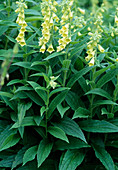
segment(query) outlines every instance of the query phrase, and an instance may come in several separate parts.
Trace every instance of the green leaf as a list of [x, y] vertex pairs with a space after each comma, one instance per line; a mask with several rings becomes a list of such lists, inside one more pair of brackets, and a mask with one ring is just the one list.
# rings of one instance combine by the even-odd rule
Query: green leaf
[[71, 108], [73, 110], [77, 110], [79, 106], [81, 107], [85, 107], [84, 104], [80, 98], [77, 94], [71, 91], [70, 90], [67, 94], [65, 99], [67, 103]]
[[58, 104], [59, 104], [64, 100], [66, 95], [68, 91], [69, 90], [66, 90], [62, 92], [55, 97], [51, 102], [49, 106], [48, 115], [48, 119], [50, 117], [53, 112], [56, 108]]
[[49, 141], [43, 140], [42, 140], [39, 145], [37, 153], [37, 155], [38, 167], [42, 166], [41, 165], [49, 155], [52, 149], [53, 144], [48, 142]]
[[0, 26], [0, 36], [8, 30], [8, 26]]
[[27, 81], [33, 88], [37, 93], [44, 101], [46, 104], [47, 98], [47, 94], [46, 96], [45, 88], [42, 87], [38, 84], [32, 81]]
[[27, 149], [23, 157], [23, 165], [24, 165], [28, 162], [33, 160], [33, 158], [34, 160], [37, 153], [38, 146], [37, 145], [35, 146], [30, 147], [28, 150]]
[[105, 74], [105, 75], [100, 78], [97, 83], [97, 87], [101, 88], [102, 86], [111, 80], [112, 80], [115, 75], [118, 74], [118, 69], [114, 69], [109, 71]]
[[84, 121], [80, 121], [79, 124], [82, 129], [88, 132], [101, 133], [109, 133], [118, 132], [118, 127], [113, 124], [103, 120], [102, 121], [98, 120], [86, 120]]
[[28, 148], [28, 146], [25, 146], [19, 150], [16, 155], [12, 165], [12, 170], [16, 167], [18, 166], [16, 165], [20, 165], [23, 161], [23, 158], [24, 154]]
[[[13, 160], [14, 162], [15, 155], [8, 156], [7, 154], [7, 158], [4, 159], [0, 161], [0, 167], [9, 168], [7, 167], [11, 168], [12, 164]], [[3, 170], [2, 168], [1, 170]]]
[[94, 144], [93, 146], [95, 153], [96, 157], [100, 160], [107, 170], [115, 170], [115, 166], [111, 156], [110, 155], [105, 149], [99, 146]]
[[26, 91], [24, 90], [29, 91], [34, 89], [30, 87], [21, 86], [19, 87], [18, 88], [15, 92], [16, 93], [20, 91]]
[[63, 107], [60, 103], [58, 106], [57, 104], [57, 108], [61, 116], [62, 119], [65, 113], [70, 107], [67, 107], [63, 108]]
[[78, 138], [69, 136], [68, 139], [69, 139], [69, 143], [66, 142], [61, 140], [56, 141], [54, 146], [54, 150], [59, 150], [74, 149], [78, 149], [82, 148], [91, 147], [91, 146], [79, 139]]
[[110, 100], [96, 100], [98, 101], [94, 102], [93, 106], [95, 107], [101, 105], [118, 105], [118, 104]]
[[56, 52], [52, 54], [45, 58], [44, 60], [48, 60], [56, 57], [57, 56], [64, 55], [66, 53], [62, 52]]
[[85, 155], [85, 153], [83, 151], [79, 150], [67, 150], [66, 153], [65, 153], [63, 158], [60, 162], [59, 166], [59, 170], [75, 170], [77, 167], [78, 166], [81, 164], [84, 159]]
[[79, 78], [80, 78], [92, 69], [92, 67], [88, 67], [86, 68], [85, 68], [81, 70], [77, 73], [74, 74], [70, 79], [67, 84], [68, 87], [72, 87], [77, 80], [79, 80]]
[[82, 51], [86, 46], [85, 44], [81, 45], [80, 44], [76, 46], [72, 51], [70, 55], [71, 57], [77, 53]]
[[10, 126], [7, 126], [4, 131], [1, 132], [0, 137], [0, 151], [4, 150], [13, 146], [17, 143], [18, 143], [18, 142], [20, 139], [18, 135], [16, 135], [17, 131], [15, 129], [13, 130], [14, 129], [10, 130]]
[[[37, 125], [35, 121], [33, 116], [29, 116], [27, 117], [26, 117], [22, 120], [21, 127], [28, 126], [36, 126]], [[13, 125], [11, 128], [11, 129], [14, 128], [18, 128], [19, 127], [19, 123], [17, 122], [14, 124]]]
[[44, 102], [43, 101], [35, 91], [28, 91], [28, 94], [26, 91], [25, 93], [33, 102], [40, 106], [44, 105]]
[[6, 92], [0, 91], [0, 96], [6, 96], [4, 97], [12, 98], [13, 96], [13, 94]]
[[75, 112], [72, 118], [72, 119], [79, 118], [88, 118], [90, 114], [90, 111], [84, 108], [80, 107], [76, 110], [75, 111]]
[[30, 103], [25, 104], [27, 103], [22, 103], [18, 104], [18, 119], [19, 127], [20, 127], [25, 115], [27, 110], [29, 110], [32, 105], [31, 101]]
[[65, 87], [60, 87], [56, 89], [55, 89], [50, 92], [49, 97], [50, 97], [54, 94], [59, 93], [57, 92], [61, 92], [65, 90], [69, 90], [71, 88]]
[[57, 122], [53, 123], [54, 125], [60, 128], [68, 135], [76, 137], [82, 140], [86, 143], [87, 143], [84, 135], [78, 124], [73, 120], [67, 117], [63, 117], [65, 118], [61, 119]]
[[96, 71], [94, 75], [94, 79], [95, 79], [100, 75], [113, 66], [114, 65], [110, 65], [108, 66], [97, 71]]
[[113, 147], [118, 148], [118, 140], [116, 141], [108, 141], [106, 144], [106, 146], [110, 146]]
[[112, 98], [109, 93], [104, 90], [99, 88], [95, 88], [95, 89], [89, 91], [84, 95], [93, 94], [94, 94], [102, 96], [108, 99], [112, 100]]
[[10, 82], [6, 85], [8, 86], [18, 83], [23, 83], [23, 80], [17, 79], [16, 79], [9, 81]]
[[48, 126], [48, 132], [55, 137], [65, 141], [68, 143], [69, 143], [68, 139], [64, 131], [61, 129], [57, 127], [50, 126], [49, 128]]
[[43, 118], [43, 117], [39, 115], [35, 115], [33, 116], [34, 118], [35, 123], [36, 121], [37, 126], [39, 126]]

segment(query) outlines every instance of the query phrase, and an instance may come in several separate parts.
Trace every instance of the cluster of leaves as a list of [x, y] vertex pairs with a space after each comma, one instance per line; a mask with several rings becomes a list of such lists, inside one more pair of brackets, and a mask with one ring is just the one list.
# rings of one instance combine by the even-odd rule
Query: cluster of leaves
[[[85, 59], [87, 48], [87, 43], [89, 39], [88, 30], [89, 24], [82, 28], [78, 28], [72, 35], [72, 41], [64, 52], [55, 52], [51, 54], [47, 52], [43, 54], [39, 52], [38, 39], [41, 35], [41, 30], [42, 16], [40, 10], [40, 1], [26, 0], [28, 8], [25, 12], [27, 25], [26, 42], [27, 45], [23, 47], [19, 46], [19, 52], [14, 54], [14, 46], [18, 32], [18, 26], [15, 21], [18, 15], [14, 12], [16, 8], [15, 1], [6, 0], [6, 2], [0, 4], [0, 49], [1, 77], [8, 72], [9, 76], [9, 80], [5, 79], [5, 82], [0, 91], [0, 167], [4, 170], [5, 168], [21, 170], [38, 170], [50, 169], [69, 170], [99, 169], [118, 170], [118, 114], [118, 106], [117, 102], [118, 98], [118, 65], [115, 59], [117, 58], [117, 48], [118, 36], [111, 37], [109, 25], [109, 22], [113, 23], [115, 7], [110, 0], [110, 9], [104, 15], [106, 24], [102, 29], [104, 30], [101, 42], [102, 46], [106, 49], [104, 53], [98, 52], [97, 57], [98, 61], [95, 66], [89, 67]], [[57, 77], [56, 81], [58, 86], [54, 89], [49, 86], [51, 76]], [[85, 0], [78, 5], [90, 5], [87, 16], [91, 7], [91, 3]], [[81, 31], [82, 36], [76, 34]], [[56, 40], [54, 40], [56, 48]], [[113, 16], [110, 15], [112, 11]]]

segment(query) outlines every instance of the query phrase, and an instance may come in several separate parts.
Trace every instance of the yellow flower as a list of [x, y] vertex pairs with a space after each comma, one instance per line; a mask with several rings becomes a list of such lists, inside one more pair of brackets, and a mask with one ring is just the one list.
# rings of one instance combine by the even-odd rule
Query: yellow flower
[[114, 33], [112, 31], [111, 36], [114, 37]]
[[52, 80], [51, 79], [50, 83], [49, 83], [52, 88], [55, 89], [55, 88], [57, 84], [57, 83]]
[[85, 56], [85, 60], [88, 62], [91, 58], [91, 56], [89, 54], [86, 58]]
[[52, 45], [51, 43], [47, 50], [50, 54], [51, 53], [55, 50], [54, 49]]
[[118, 62], [118, 58], [116, 58], [117, 63]]
[[24, 37], [20, 40], [19, 44], [22, 46], [26, 45], [24, 38]]
[[61, 47], [59, 45], [57, 48], [57, 52], [61, 51]]
[[16, 39], [18, 43], [19, 42], [21, 41], [21, 37], [18, 36]]
[[78, 7], [79, 12], [84, 15], [85, 14], [85, 10]]
[[105, 51], [103, 47], [99, 44], [98, 43], [98, 47], [99, 51], [103, 53]]
[[54, 26], [55, 33], [59, 28], [57, 26]]
[[46, 47], [44, 43], [40, 49], [40, 52], [44, 53], [46, 49]]
[[88, 64], [89, 66], [93, 66], [94, 64], [94, 57], [93, 57]]
[[115, 23], [117, 23], [118, 25], [118, 18], [115, 14]]
[[53, 26], [53, 20], [51, 16], [50, 23], [49, 21], [50, 26]]
[[76, 34], [79, 36], [83, 35], [79, 32]]
[[71, 38], [65, 38], [64, 40], [68, 45], [71, 41]]
[[25, 27], [21, 27], [20, 32], [23, 33], [26, 31]]
[[39, 46], [42, 46], [43, 44], [43, 37], [39, 39]]

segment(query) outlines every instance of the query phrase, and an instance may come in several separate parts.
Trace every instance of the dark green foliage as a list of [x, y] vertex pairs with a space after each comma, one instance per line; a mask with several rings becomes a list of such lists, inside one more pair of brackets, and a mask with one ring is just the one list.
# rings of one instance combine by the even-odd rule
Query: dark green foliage
[[[97, 49], [95, 65], [89, 67], [85, 58], [87, 55], [87, 44], [91, 38], [88, 35], [88, 27], [94, 27], [95, 25], [92, 16], [90, 12], [95, 10], [92, 7], [92, 1], [86, 0], [75, 0], [72, 10], [78, 13], [77, 8], [81, 7], [86, 9], [85, 19], [87, 23], [81, 28], [75, 26], [76, 30], [72, 29], [72, 40], [62, 52], [56, 52], [59, 34], [56, 31], [52, 37], [55, 51], [50, 55], [47, 51], [44, 53], [39, 52], [38, 40], [42, 35], [41, 33], [43, 18], [40, 5], [41, 1], [37, 0], [24, 0], [29, 7], [25, 11], [25, 20], [28, 24], [25, 35], [26, 45], [22, 47], [16, 43], [15, 39], [18, 34], [19, 27], [16, 23], [17, 14], [15, 13], [16, 7], [15, 0], [7, 0], [0, 3], [0, 88], [0, 170], [8, 169], [19, 170], [99, 170], [118, 170], [118, 64], [116, 59], [118, 58], [118, 35], [111, 36], [111, 32], [115, 25], [113, 25], [114, 21], [116, 7], [118, 7], [117, 1], [107, 0], [108, 9], [103, 14], [104, 24], [100, 26], [103, 31], [101, 34], [102, 37], [99, 43], [104, 47], [105, 51], [103, 54]], [[61, 7], [57, 7], [59, 17], [61, 20]], [[96, 10], [100, 7], [103, 0], [99, 0]], [[20, 49], [14, 54], [15, 44]], [[72, 19], [70, 26], [76, 23]], [[51, 85], [52, 78], [56, 84]], [[56, 26], [61, 27], [60, 23], [56, 23]], [[81, 31], [81, 35], [76, 34]], [[9, 80], [7, 77], [7, 72], [9, 75]], [[2, 84], [2, 77], [4, 81]]]

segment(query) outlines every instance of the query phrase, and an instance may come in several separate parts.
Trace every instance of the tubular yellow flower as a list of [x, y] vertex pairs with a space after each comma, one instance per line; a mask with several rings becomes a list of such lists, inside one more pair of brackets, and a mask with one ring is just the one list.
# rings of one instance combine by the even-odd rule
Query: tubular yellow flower
[[[56, 27], [54, 26], [55, 20], [57, 23], [59, 19], [55, 13], [56, 11], [57, 13], [57, 10], [55, 6], [59, 5], [58, 4], [56, 1], [52, 0], [42, 0], [41, 7], [41, 11], [44, 18], [44, 22], [41, 24], [42, 28], [42, 37], [39, 42], [39, 46], [43, 45], [41, 44], [45, 44], [45, 46], [49, 41], [51, 44], [52, 38], [52, 36], [53, 30], [57, 31], [58, 27]], [[50, 45], [47, 50], [50, 54], [51, 53], [54, 51], [53, 46]], [[46, 50], [46, 46], [45, 47], [45, 51], [42, 50], [43, 47], [41, 47], [40, 52], [45, 52]]]
[[18, 35], [16, 39], [18, 43], [22, 46], [26, 45], [24, 38], [24, 32], [26, 31], [25, 27], [26, 29], [27, 23], [25, 21], [24, 8], [27, 8], [27, 6], [23, 1], [23, 0], [20, 1], [19, 3], [17, 0], [16, 4], [18, 4], [18, 8], [14, 11], [17, 13], [19, 13], [18, 16], [17, 21], [16, 19], [16, 23], [20, 26], [21, 26], [21, 28]]
[[103, 47], [99, 44], [98, 43], [98, 47], [99, 51], [103, 53], [105, 51]]
[[118, 58], [116, 58], [117, 63], [118, 62]]
[[93, 57], [88, 64], [89, 66], [93, 66], [94, 64], [94, 57]]
[[118, 18], [115, 14], [115, 23], [118, 24]]
[[55, 50], [54, 49], [52, 45], [51, 43], [47, 50], [50, 54], [51, 53]]
[[46, 49], [46, 47], [44, 43], [40, 49], [40, 52], [44, 53]]
[[78, 7], [79, 12], [84, 15], [85, 14], [85, 10]]

